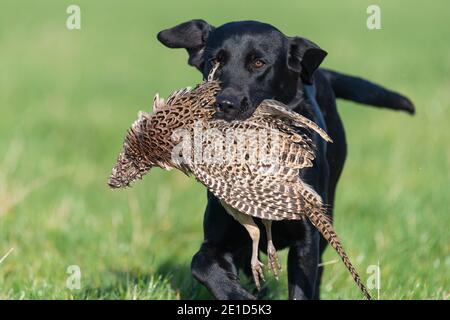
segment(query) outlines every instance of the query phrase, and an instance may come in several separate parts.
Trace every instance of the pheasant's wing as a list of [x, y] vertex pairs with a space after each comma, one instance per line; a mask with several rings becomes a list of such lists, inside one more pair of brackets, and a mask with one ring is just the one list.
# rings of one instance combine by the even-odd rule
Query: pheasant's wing
[[[198, 181], [204, 185], [217, 197], [235, 209], [245, 214], [259, 218], [272, 220], [301, 219], [307, 211], [322, 206], [321, 198], [309, 187], [305, 184], [297, 177], [296, 181], [286, 181], [280, 178], [279, 174], [253, 174], [255, 168], [245, 165], [235, 165], [232, 169], [222, 164], [204, 164], [195, 166], [191, 171]], [[292, 170], [284, 168], [283, 170]]]
[[[293, 176], [298, 176], [298, 169], [312, 166], [312, 162], [315, 158], [313, 142], [306, 134], [302, 134], [287, 125], [281, 123], [277, 124], [266, 118], [239, 121], [227, 122], [223, 120], [215, 120], [207, 122], [207, 129], [214, 129], [226, 136], [228, 146], [223, 146], [223, 151], [228, 158], [225, 161], [239, 162], [237, 163], [245, 162], [251, 165], [258, 164], [254, 169], [263, 170], [275, 165], [297, 170], [292, 171]], [[231, 137], [234, 141], [229, 140], [228, 132], [232, 133]]]
[[[217, 120], [208, 122], [209, 128], [214, 128], [220, 133], [230, 130], [241, 139], [245, 139], [242, 144], [228, 142], [229, 150], [226, 145], [221, 146], [223, 151], [228, 154], [228, 158], [216, 157], [214, 162], [209, 161], [205, 163], [194, 164], [190, 170], [198, 180], [208, 188], [215, 196], [240, 212], [256, 217], [273, 220], [290, 219], [299, 219], [303, 216], [302, 211], [321, 206], [321, 199], [312, 189], [302, 182], [299, 176], [299, 169], [312, 165], [314, 154], [312, 142], [306, 135], [297, 132], [282, 124], [275, 126], [273, 118], [264, 117], [254, 120], [228, 122]], [[263, 161], [264, 155], [255, 150], [255, 143], [257, 148], [266, 145], [265, 150], [278, 146], [274, 158], [269, 157], [268, 162]], [[257, 136], [263, 129], [270, 131], [275, 135]], [[253, 159], [256, 154], [257, 159]]]
[[315, 123], [307, 118], [295, 112], [288, 110], [286, 106], [282, 103], [276, 100], [266, 99], [260, 104], [254, 113], [252, 117], [258, 118], [263, 117], [273, 117], [279, 119], [292, 125], [298, 127], [311, 129], [320, 135], [324, 140], [328, 142], [332, 142], [332, 140], [325, 131], [321, 128]]

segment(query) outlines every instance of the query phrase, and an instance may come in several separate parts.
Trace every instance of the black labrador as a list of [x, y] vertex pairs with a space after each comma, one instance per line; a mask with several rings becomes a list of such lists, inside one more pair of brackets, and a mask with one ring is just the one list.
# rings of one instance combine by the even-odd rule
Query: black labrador
[[[366, 104], [414, 113], [414, 106], [406, 97], [365, 80], [318, 68], [327, 53], [311, 41], [300, 37], [288, 37], [271, 25], [254, 21], [231, 22], [216, 28], [202, 20], [192, 20], [162, 31], [158, 35], [158, 40], [169, 48], [185, 48], [189, 55], [188, 63], [196, 68], [206, 77], [214, 63], [221, 63], [215, 75], [221, 81], [222, 90], [217, 97], [217, 107], [221, 117], [228, 120], [248, 118], [262, 100], [270, 98], [278, 100], [324, 127], [335, 142], [327, 146], [316, 137], [317, 157], [313, 167], [306, 170], [303, 179], [313, 186], [329, 206], [329, 214], [332, 215], [336, 186], [344, 165], [347, 149], [344, 129], [336, 107], [335, 97]], [[193, 276], [205, 286], [216, 299], [256, 299], [255, 295], [242, 288], [239, 278], [239, 269], [250, 275], [251, 240], [243, 227], [228, 214], [212, 194], [208, 192], [208, 201], [204, 219], [204, 242], [193, 258], [191, 267]], [[289, 299], [318, 299], [322, 271], [321, 256], [327, 244], [306, 218], [301, 221], [282, 221], [273, 223], [273, 238], [276, 249], [289, 248], [287, 270], [289, 294]], [[262, 252], [267, 246], [263, 231], [260, 243]]]

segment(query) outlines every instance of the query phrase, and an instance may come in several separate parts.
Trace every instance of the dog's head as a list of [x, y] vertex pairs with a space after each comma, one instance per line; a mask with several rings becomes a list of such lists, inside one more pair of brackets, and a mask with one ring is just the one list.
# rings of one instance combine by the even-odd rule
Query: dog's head
[[222, 90], [217, 96], [217, 108], [222, 117], [227, 120], [238, 119], [244, 119], [250, 116], [263, 99], [275, 99], [287, 104], [295, 97], [299, 82], [311, 83], [314, 72], [326, 56], [326, 52], [309, 40], [299, 37], [288, 37], [272, 26], [268, 24], [253, 21], [231, 22], [216, 28], [201, 20], [192, 20], [162, 31], [158, 35], [158, 40], [169, 48], [185, 48], [189, 55], [188, 63], [198, 69], [206, 77], [214, 64], [218, 62], [220, 66], [215, 74], [217, 79], [221, 81]]

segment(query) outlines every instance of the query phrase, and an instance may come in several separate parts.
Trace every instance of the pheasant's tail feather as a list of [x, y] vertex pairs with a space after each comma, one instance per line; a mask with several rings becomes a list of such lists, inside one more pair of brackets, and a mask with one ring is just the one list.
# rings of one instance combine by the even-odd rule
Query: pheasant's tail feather
[[295, 112], [288, 110], [285, 105], [278, 101], [269, 99], [265, 99], [258, 107], [256, 112], [265, 115], [270, 115], [278, 117], [285, 120], [290, 120], [295, 126], [304, 127], [308, 128], [314, 131], [322, 137], [326, 141], [331, 143], [333, 141], [326, 132], [315, 123], [307, 118]]
[[340, 242], [328, 217], [322, 210], [313, 210], [306, 213], [312, 224], [318, 229], [323, 236], [329, 243], [337, 252], [341, 258], [344, 264], [349, 271], [352, 277], [362, 292], [366, 299], [371, 300], [371, 296], [351, 262]]

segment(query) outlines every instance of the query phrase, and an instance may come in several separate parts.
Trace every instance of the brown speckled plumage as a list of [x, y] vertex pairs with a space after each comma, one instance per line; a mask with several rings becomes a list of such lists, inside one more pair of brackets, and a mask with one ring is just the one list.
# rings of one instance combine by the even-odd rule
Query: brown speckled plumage
[[[255, 224], [253, 217], [261, 218], [267, 229], [269, 265], [276, 277], [280, 268], [276, 251], [271, 240], [271, 220], [296, 220], [307, 217], [323, 236], [338, 253], [366, 298], [371, 299], [368, 292], [341, 245], [330, 221], [321, 198], [314, 190], [300, 179], [299, 170], [306, 167], [311, 167], [315, 156], [312, 140], [305, 134], [300, 132], [299, 128], [313, 130], [329, 143], [331, 140], [327, 134], [313, 122], [296, 113], [287, 110], [283, 104], [273, 100], [264, 100], [251, 117], [244, 121], [227, 121], [214, 119], [213, 103], [221, 84], [211, 78], [191, 90], [186, 89], [175, 92], [165, 102], [156, 96], [151, 114], [141, 112], [127, 133], [123, 148], [113, 169], [108, 184], [113, 188], [125, 187], [142, 176], [154, 166], [167, 169], [176, 168], [187, 174], [191, 174], [211, 191], [221, 202], [229, 213], [246, 228], [253, 242], [252, 261], [252, 269], [256, 285], [260, 287], [259, 278], [263, 279], [262, 264], [258, 259], [259, 228]], [[278, 140], [274, 140], [271, 135], [267, 136], [267, 145], [278, 143], [280, 154], [277, 167], [260, 161], [248, 160], [253, 156], [248, 150], [240, 154], [239, 161], [229, 164], [209, 162], [197, 163], [193, 161], [181, 163], [173, 160], [172, 151], [177, 143], [172, 140], [172, 135], [176, 129], [185, 129], [192, 132], [198, 120], [203, 129], [213, 129], [224, 134], [229, 130], [255, 131], [263, 129], [278, 134]], [[231, 148], [231, 153], [236, 157], [235, 143]], [[203, 143], [209, 143], [206, 138]]]

